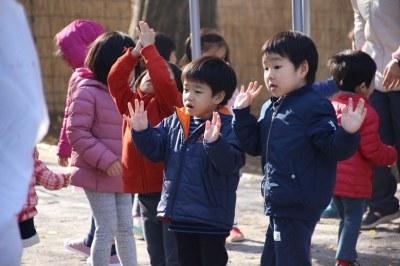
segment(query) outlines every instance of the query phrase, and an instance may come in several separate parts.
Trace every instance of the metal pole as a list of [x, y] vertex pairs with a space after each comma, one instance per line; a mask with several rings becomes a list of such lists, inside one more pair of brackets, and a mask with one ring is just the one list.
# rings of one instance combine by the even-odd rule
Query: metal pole
[[302, 0], [292, 0], [292, 28], [293, 30], [303, 32], [303, 28], [302, 7]]
[[199, 5], [198, 0], [189, 0], [190, 21], [191, 35], [191, 44], [192, 60], [194, 60], [195, 59], [201, 55], [200, 36], [200, 24], [199, 9]]
[[311, 37], [310, 26], [310, 0], [302, 0], [303, 8], [303, 31], [307, 36]]

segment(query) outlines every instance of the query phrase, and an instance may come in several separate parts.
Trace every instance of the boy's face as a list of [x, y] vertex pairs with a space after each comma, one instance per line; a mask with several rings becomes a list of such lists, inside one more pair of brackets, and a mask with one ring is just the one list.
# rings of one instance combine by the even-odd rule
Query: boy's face
[[207, 84], [203, 83], [185, 80], [183, 84], [184, 86], [182, 97], [184, 106], [190, 115], [206, 119], [210, 118], [212, 116], [212, 112], [216, 110], [219, 104], [224, 98], [224, 92], [220, 92], [213, 96], [212, 95], [212, 90]]
[[308, 66], [307, 62], [302, 63], [296, 71], [293, 63], [288, 59], [277, 54], [263, 54], [262, 59], [262, 63], [264, 70], [264, 81], [268, 89], [274, 97], [279, 97], [287, 95], [301, 87], [306, 84], [306, 77], [308, 70]]

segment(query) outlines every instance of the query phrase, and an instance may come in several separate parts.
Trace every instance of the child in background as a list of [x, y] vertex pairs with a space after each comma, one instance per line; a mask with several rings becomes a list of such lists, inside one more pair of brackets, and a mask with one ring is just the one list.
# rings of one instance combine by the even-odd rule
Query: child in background
[[310, 248], [312, 235], [321, 214], [331, 199], [335, 182], [337, 160], [348, 159], [356, 150], [360, 139], [358, 131], [366, 114], [361, 98], [354, 112], [351, 97], [348, 106], [344, 108], [340, 127], [337, 123], [335, 112], [329, 100], [312, 90], [318, 63], [318, 55], [314, 42], [301, 32], [285, 31], [272, 36], [262, 47], [262, 63], [264, 70], [264, 81], [272, 97], [262, 106], [259, 119], [250, 114], [250, 106], [255, 97], [261, 92], [262, 87], [256, 82], [250, 83], [247, 90], [242, 86], [234, 104], [233, 130], [242, 148], [252, 156], [261, 156], [264, 177], [261, 183], [265, 212], [270, 219], [260, 265], [265, 266], [311, 266]]
[[84, 61], [90, 44], [100, 35], [105, 32], [103, 26], [93, 21], [87, 20], [75, 20], [58, 32], [54, 38], [56, 46], [55, 56], [62, 57], [72, 69], [74, 71], [69, 80], [64, 117], [57, 148], [57, 154], [59, 157], [58, 161], [59, 165], [64, 167], [68, 166], [68, 159], [71, 155], [71, 148], [66, 135], [66, 123], [68, 116], [68, 111], [72, 95], [76, 88], [77, 83], [81, 80], [78, 69], [84, 67]]
[[[222, 59], [229, 63], [230, 61], [230, 50], [228, 45], [225, 39], [219, 32], [214, 29], [206, 28], [202, 28], [200, 31], [200, 36], [201, 56], [214, 56]], [[234, 224], [230, 232], [228, 239], [231, 242], [237, 242], [244, 241], [245, 237], [241, 230], [239, 229], [238, 224], [235, 217]], [[189, 36], [185, 42], [185, 52], [183, 56], [180, 61], [180, 65], [182, 68], [192, 61], [191, 36]], [[232, 108], [234, 100], [238, 94], [238, 90], [236, 89], [231, 97], [228, 101], [227, 106], [230, 110]]]
[[[105, 30], [102, 25], [90, 20], [83, 20], [79, 19], [73, 21], [56, 34], [54, 39], [56, 47], [55, 56], [60, 57], [72, 68], [73, 72], [69, 80], [64, 117], [57, 148], [58, 164], [63, 167], [68, 167], [68, 159], [71, 155], [71, 147], [68, 141], [66, 133], [66, 126], [68, 115], [68, 111], [71, 101], [72, 96], [76, 89], [78, 83], [83, 79], [82, 75], [85, 71], [83, 68], [86, 55], [90, 45], [98, 36], [105, 32]], [[64, 246], [69, 250], [87, 257], [90, 256], [90, 248], [93, 241], [95, 229], [95, 224], [94, 219], [91, 214], [89, 232], [85, 238], [72, 238], [64, 240]], [[110, 264], [120, 265], [116, 254], [115, 245], [113, 245], [111, 251]]]
[[47, 167], [42, 161], [38, 159], [39, 155], [37, 148], [35, 147], [33, 154], [34, 164], [34, 170], [29, 188], [28, 196], [24, 206], [22, 210], [18, 216], [19, 228], [24, 249], [25, 248], [32, 246], [36, 244], [40, 241], [34, 225], [34, 217], [37, 213], [36, 205], [38, 204], [38, 197], [36, 193], [35, 187], [36, 183], [38, 183], [48, 190], [60, 190], [60, 189], [68, 186], [70, 182], [70, 174], [65, 174], [61, 173], [59, 174], [55, 173], [49, 169]]
[[[148, 113], [150, 123], [156, 125], [164, 118], [172, 114], [175, 106], [182, 107], [181, 93], [182, 89], [181, 70], [171, 63], [167, 64], [157, 51], [155, 44], [155, 32], [144, 22], [140, 20], [137, 32], [140, 39], [134, 49], [130, 48], [124, 54], [113, 66], [108, 76], [109, 89], [121, 116], [130, 114], [126, 103], [132, 103], [137, 99], [144, 101], [145, 109]], [[179, 265], [175, 237], [173, 233], [168, 231], [168, 225], [157, 219], [157, 208], [161, 195], [163, 175], [163, 163], [151, 163], [139, 153], [132, 141], [129, 125], [125, 120], [122, 127], [123, 142], [122, 147], [122, 169], [123, 193], [138, 193], [138, 197], [143, 224], [144, 234], [151, 265]], [[141, 56], [144, 60], [148, 70], [135, 80], [135, 91], [132, 91], [128, 78]]]
[[160, 54], [164, 59], [165, 60], [175, 64], [177, 63], [176, 52], [176, 46], [174, 41], [168, 35], [158, 32], [157, 31], [155, 38], [155, 42], [154, 44]]
[[362, 99], [365, 101], [365, 106], [367, 110], [367, 115], [360, 129], [360, 135], [361, 137], [358, 149], [352, 157], [343, 161], [339, 161], [337, 166], [336, 183], [333, 200], [340, 217], [338, 246], [336, 253], [336, 266], [354, 266], [359, 264], [355, 261], [357, 257], [356, 246], [366, 201], [372, 195], [372, 165], [383, 166], [389, 167], [397, 161], [397, 151], [392, 147], [382, 143], [378, 132], [379, 122], [379, 118], [375, 110], [369, 103], [368, 98], [373, 91], [374, 86], [373, 82], [376, 70], [376, 65], [373, 59], [366, 52], [351, 50], [347, 50], [337, 54], [330, 59], [328, 63], [330, 71], [340, 91], [331, 101], [334, 107], [339, 125], [341, 122], [343, 109], [350, 98], [356, 103]]
[[120, 130], [122, 126], [122, 120], [116, 108], [107, 86], [107, 76], [113, 64], [124, 52], [125, 47], [135, 46], [133, 40], [125, 34], [113, 31], [102, 34], [92, 43], [85, 60], [86, 70], [84, 74], [84, 79], [80, 81], [72, 97], [72, 102], [69, 109], [67, 124], [67, 135], [72, 148], [72, 169], [71, 184], [83, 188], [91, 207], [96, 226], [95, 236], [91, 248], [91, 256], [88, 261], [93, 265], [109, 265], [110, 249], [115, 238], [118, 257], [123, 265], [137, 265], [135, 241], [133, 236], [132, 199], [131, 195], [122, 193], [121, 162], [122, 142]]
[[134, 143], [138, 150], [150, 160], [154, 162], [164, 161], [164, 178], [161, 199], [157, 210], [159, 218], [169, 223], [169, 230], [174, 232], [177, 240], [180, 266], [204, 265], [226, 265], [228, 261], [228, 256], [225, 246], [226, 239], [233, 224], [236, 201], [236, 192], [239, 181], [239, 171], [245, 162], [245, 155], [238, 145], [233, 133], [231, 123], [232, 117], [230, 111], [225, 106], [236, 88], [236, 75], [233, 69], [223, 60], [215, 57], [205, 56], [195, 60], [185, 67], [182, 74], [182, 79], [184, 86], [182, 98], [184, 107], [175, 110], [173, 115], [165, 119], [155, 127], [151, 127], [148, 120], [143, 101], [135, 100], [135, 112], [129, 102], [130, 117], [124, 116], [124, 120], [129, 122]]

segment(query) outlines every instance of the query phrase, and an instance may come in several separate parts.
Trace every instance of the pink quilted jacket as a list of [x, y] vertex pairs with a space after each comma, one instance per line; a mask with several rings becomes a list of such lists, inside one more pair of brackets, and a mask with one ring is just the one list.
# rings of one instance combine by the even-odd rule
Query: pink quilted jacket
[[106, 171], [111, 164], [116, 161], [121, 159], [122, 147], [122, 138], [121, 133], [122, 123], [122, 119], [119, 113], [106, 85], [93, 79], [87, 78], [80, 81], [77, 86], [76, 90], [71, 97], [72, 101], [69, 110], [67, 122], [67, 133], [68, 139], [72, 147], [72, 167], [71, 184], [83, 188], [101, 192], [122, 192], [122, 180], [121, 176], [108, 176]]

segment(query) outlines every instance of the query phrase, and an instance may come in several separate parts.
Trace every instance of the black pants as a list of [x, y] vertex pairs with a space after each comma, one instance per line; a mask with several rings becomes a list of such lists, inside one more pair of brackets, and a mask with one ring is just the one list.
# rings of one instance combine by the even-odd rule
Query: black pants
[[178, 248], [178, 253], [179, 261], [181, 266], [223, 266], [227, 265], [228, 259], [228, 254], [226, 250], [225, 245], [227, 234], [204, 234], [182, 233], [175, 232]]
[[35, 235], [36, 234], [36, 230], [34, 224], [34, 219], [33, 217], [25, 221], [23, 221], [19, 223], [19, 227], [21, 238], [22, 239], [28, 239]]

